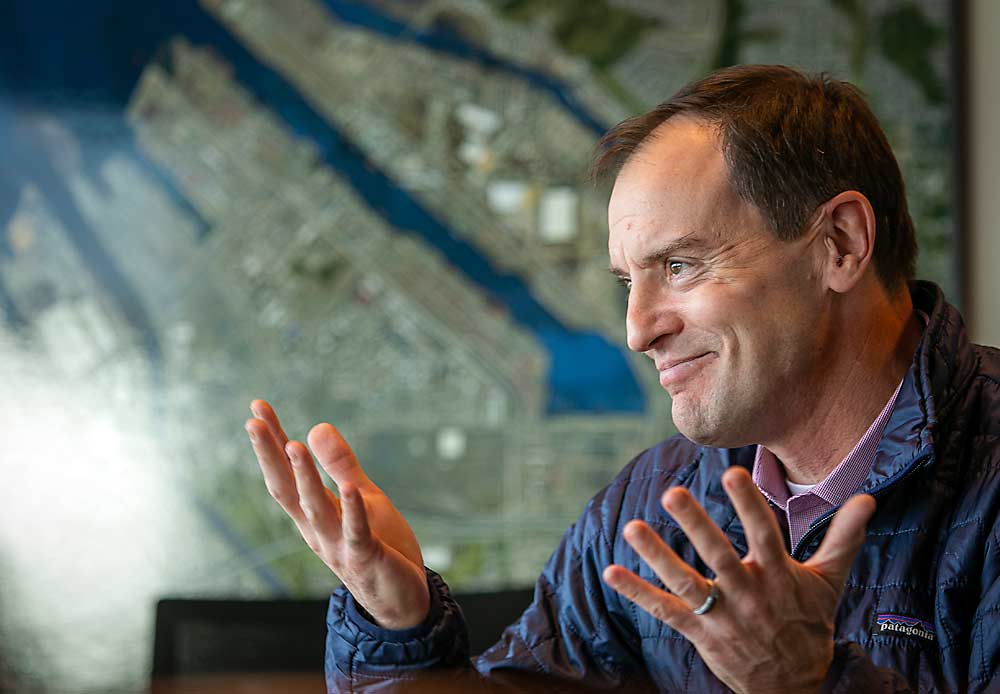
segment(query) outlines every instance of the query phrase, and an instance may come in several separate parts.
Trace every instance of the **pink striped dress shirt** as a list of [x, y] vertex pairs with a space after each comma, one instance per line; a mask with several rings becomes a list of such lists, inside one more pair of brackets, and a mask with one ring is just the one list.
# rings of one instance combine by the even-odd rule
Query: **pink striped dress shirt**
[[860, 488], [870, 470], [886, 424], [891, 414], [902, 384], [902, 380], [881, 412], [844, 460], [823, 480], [804, 493], [791, 495], [786, 482], [786, 475], [783, 467], [773, 453], [761, 445], [757, 446], [752, 476], [758, 488], [782, 512], [787, 525], [793, 550], [814, 521], [827, 512], [841, 505]]

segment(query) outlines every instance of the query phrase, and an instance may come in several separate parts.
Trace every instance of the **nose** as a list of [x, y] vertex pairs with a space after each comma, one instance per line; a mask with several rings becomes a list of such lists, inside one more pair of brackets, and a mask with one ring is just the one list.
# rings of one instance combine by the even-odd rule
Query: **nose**
[[683, 322], [675, 304], [669, 296], [669, 290], [652, 282], [634, 281], [628, 297], [626, 320], [627, 346], [633, 351], [643, 353], [653, 349], [661, 338], [681, 332]]

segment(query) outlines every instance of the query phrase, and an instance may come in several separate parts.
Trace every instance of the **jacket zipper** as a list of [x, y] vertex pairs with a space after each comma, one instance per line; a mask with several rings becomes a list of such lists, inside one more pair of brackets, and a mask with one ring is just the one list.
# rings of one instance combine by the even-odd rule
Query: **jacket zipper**
[[[839, 509], [839, 507], [829, 511], [818, 519], [799, 540], [792, 552], [791, 558], [801, 562], [801, 555], [800, 550], [804, 549], [816, 534], [826, 526]], [[896, 477], [889, 480], [879, 489], [871, 494], [877, 500], [888, 489], [893, 485], [901, 481], [920, 468], [934, 455], [931, 453], [917, 460]]]

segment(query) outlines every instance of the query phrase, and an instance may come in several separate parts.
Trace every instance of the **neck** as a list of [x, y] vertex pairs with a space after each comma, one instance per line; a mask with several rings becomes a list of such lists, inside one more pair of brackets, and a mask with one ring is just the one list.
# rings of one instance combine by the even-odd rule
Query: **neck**
[[826, 349], [821, 349], [822, 363], [809, 387], [802, 388], [803, 395], [788, 411], [802, 414], [797, 419], [786, 423], [779, 437], [763, 443], [783, 464], [788, 480], [800, 484], [815, 484], [824, 479], [851, 451], [885, 406], [909, 367], [922, 332], [922, 324], [913, 309], [909, 294], [905, 289], [899, 297], [887, 298], [866, 309], [846, 300], [832, 310], [833, 317], [825, 334], [837, 339], [826, 339]]

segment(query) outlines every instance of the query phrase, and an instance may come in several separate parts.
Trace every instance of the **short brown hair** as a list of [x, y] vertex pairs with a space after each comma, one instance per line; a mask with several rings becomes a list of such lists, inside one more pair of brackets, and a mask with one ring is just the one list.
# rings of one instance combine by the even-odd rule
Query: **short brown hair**
[[741, 197], [758, 208], [780, 239], [791, 240], [801, 235], [817, 206], [845, 190], [855, 190], [867, 196], [876, 216], [876, 235], [873, 259], [876, 272], [883, 285], [892, 292], [914, 277], [917, 248], [913, 224], [908, 211], [903, 178], [885, 135], [859, 89], [825, 74], [811, 75], [780, 65], [742, 65], [719, 70], [686, 86], [647, 113], [626, 120], [610, 129], [597, 144], [590, 173], [594, 179], [615, 175], [660, 125], [677, 114], [690, 115], [718, 128], [732, 186]]

